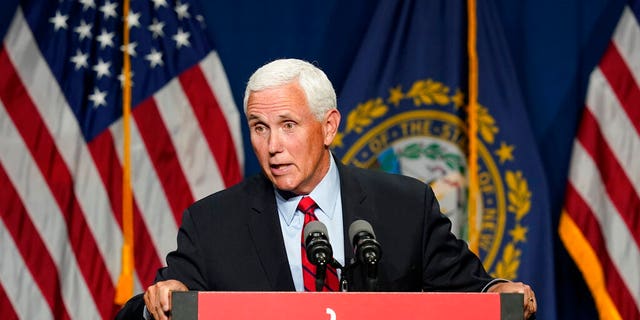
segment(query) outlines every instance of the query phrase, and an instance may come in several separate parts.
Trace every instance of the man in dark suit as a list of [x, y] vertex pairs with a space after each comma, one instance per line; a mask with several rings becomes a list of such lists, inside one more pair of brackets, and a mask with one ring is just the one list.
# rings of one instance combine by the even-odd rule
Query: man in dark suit
[[[330, 82], [321, 70], [302, 60], [284, 59], [267, 64], [253, 74], [247, 86], [244, 104], [250, 130], [252, 146], [262, 168], [262, 174], [248, 178], [237, 185], [199, 200], [185, 211], [178, 236], [178, 248], [167, 256], [167, 267], [160, 269], [155, 283], [144, 292], [144, 306], [140, 296], [133, 298], [118, 316], [139, 318], [152, 316], [156, 319], [166, 319], [170, 312], [170, 292], [191, 290], [224, 291], [302, 291], [310, 289], [305, 281], [300, 243], [304, 214], [296, 207], [303, 197], [311, 197], [317, 206], [314, 216], [326, 225], [336, 261], [345, 266], [354, 258], [346, 230], [353, 221], [361, 219], [369, 222], [384, 250], [384, 257], [378, 264], [376, 291], [429, 291], [524, 292], [524, 312], [527, 317], [536, 311], [535, 294], [528, 285], [492, 278], [487, 274], [478, 258], [450, 232], [451, 224], [440, 212], [439, 206], [430, 186], [412, 178], [345, 166], [332, 156], [329, 148], [337, 132], [341, 117], [336, 107], [335, 93]], [[350, 290], [362, 290], [366, 287], [356, 276], [350, 284]], [[353, 274], [361, 274], [357, 267]]]

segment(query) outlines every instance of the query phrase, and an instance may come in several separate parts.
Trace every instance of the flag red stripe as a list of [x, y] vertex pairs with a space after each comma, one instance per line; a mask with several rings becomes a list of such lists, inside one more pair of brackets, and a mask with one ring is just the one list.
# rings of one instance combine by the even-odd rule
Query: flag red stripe
[[179, 162], [178, 157], [170, 136], [162, 119], [153, 98], [148, 98], [134, 109], [132, 113], [135, 119], [141, 136], [145, 144], [147, 151], [164, 190], [166, 197], [171, 208], [176, 222], [180, 225], [182, 212], [195, 201], [185, 175]]
[[[88, 147], [102, 180], [108, 195], [112, 210], [119, 225], [122, 229], [122, 167], [118, 158], [113, 137], [109, 130], [105, 130], [87, 145]], [[138, 206], [134, 198], [133, 206], [134, 228], [134, 252], [136, 271], [144, 288], [152, 283], [156, 272], [162, 264], [160, 256], [153, 245], [153, 241], [143, 220]]]
[[224, 180], [225, 186], [229, 187], [240, 181], [242, 177], [234, 143], [228, 125], [216, 98], [207, 83], [207, 81], [198, 64], [180, 74], [179, 79], [182, 87], [187, 97], [200, 124], [200, 127], [217, 162], [220, 171]]
[[37, 285], [48, 304], [51, 310], [53, 316], [57, 319], [69, 319], [70, 317], [65, 307], [62, 295], [60, 281], [56, 266], [37, 230], [30, 219], [27, 211], [6, 172], [5, 168], [0, 164], [0, 205], [0, 215], [15, 242], [24, 262]]
[[105, 318], [110, 317], [115, 305], [103, 302], [113, 300], [114, 294], [114, 287], [107, 269], [91, 231], [87, 224], [74, 192], [74, 183], [70, 173], [36, 107], [22, 84], [4, 49], [0, 54], [0, 85], [0, 98], [6, 102], [7, 112], [16, 126], [46, 181], [59, 207], [67, 226], [67, 234], [85, 281], [91, 292], [101, 315]]
[[136, 270], [143, 289], [145, 289], [153, 283], [158, 269], [162, 267], [162, 258], [155, 249], [155, 248], [152, 244], [153, 242], [136, 204], [134, 200], [134, 261]]
[[585, 109], [577, 138], [593, 160], [601, 173], [601, 178], [604, 184], [608, 194], [631, 233], [638, 247], [640, 247], [640, 233], [632, 230], [640, 230], [640, 215], [636, 214], [640, 211], [640, 199], [635, 192], [632, 184], [617, 160], [615, 156], [601, 132], [600, 127], [591, 110]]
[[6, 294], [6, 292], [3, 286], [2, 287], [2, 282], [0, 282], [0, 310], [2, 310], [2, 317], [3, 319], [12, 320], [16, 319], [15, 320], [19, 319], [19, 318], [11, 302]]
[[638, 319], [640, 316], [640, 312], [637, 307], [628, 287], [621, 277], [617, 269], [610, 258], [600, 226], [592, 211], [587, 204], [577, 192], [570, 182], [567, 186], [566, 202], [565, 205], [569, 215], [580, 229], [598, 257], [602, 266], [607, 289], [614, 303], [617, 307], [623, 319]]
[[612, 88], [631, 122], [634, 126], [637, 134], [640, 135], [640, 106], [640, 90], [635, 82], [634, 78], [624, 60], [618, 51], [616, 46], [611, 42], [599, 66], [603, 74]]

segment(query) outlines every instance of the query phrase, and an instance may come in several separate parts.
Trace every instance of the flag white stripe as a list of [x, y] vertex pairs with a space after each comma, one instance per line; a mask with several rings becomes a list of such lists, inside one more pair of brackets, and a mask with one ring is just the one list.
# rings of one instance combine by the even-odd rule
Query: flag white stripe
[[[138, 206], [156, 251], [160, 257], [164, 257], [169, 251], [175, 249], [176, 245], [177, 226], [170, 207], [158, 176], [147, 152], [144, 142], [141, 137], [135, 121], [131, 121], [131, 152], [132, 174], [131, 179], [134, 192], [134, 197]], [[118, 121], [111, 125], [109, 129], [113, 137], [120, 163], [123, 164], [123, 136], [122, 117]], [[140, 193], [135, 191], [140, 189]]]
[[189, 99], [185, 95], [178, 78], [175, 78], [155, 94], [154, 98], [160, 114], [176, 151], [178, 160], [189, 185], [193, 198], [197, 200], [213, 192], [224, 188], [223, 178], [201, 130], [198, 120], [193, 112]]
[[2, 254], [2, 263], [0, 263], [0, 281], [17, 315], [22, 319], [53, 319], [50, 307], [39, 289], [27, 267], [24, 263], [18, 249], [9, 232], [6, 228], [2, 220], [0, 218], [0, 251]]
[[627, 177], [630, 181], [636, 193], [640, 198], [640, 168], [637, 157], [640, 150], [640, 138], [634, 127], [609, 84], [599, 68], [595, 68], [591, 75], [589, 88], [587, 96], [587, 107], [594, 115], [600, 126], [600, 130], [616, 157]]
[[49, 131], [74, 181], [74, 190], [77, 200], [102, 256], [109, 258], [103, 259], [109, 271], [112, 282], [116, 283], [120, 270], [120, 258], [122, 241], [122, 234], [113, 214], [106, 191], [84, 140], [76, 119], [67, 103], [66, 99], [40, 52], [20, 9], [19, 9], [6, 39], [6, 51], [14, 63], [15, 67]]
[[631, 71], [635, 80], [636, 85], [640, 85], [640, 55], [639, 57], [640, 47], [640, 27], [635, 16], [629, 7], [625, 5], [621, 19], [617, 26], [613, 36], [613, 41], [624, 60]]
[[[70, 314], [74, 318], [99, 318], [98, 310], [81, 273], [75, 255], [69, 242], [67, 226], [58, 205], [51, 192], [38, 167], [6, 111], [4, 104], [0, 100], [0, 135], [8, 142], [0, 144], [0, 161], [5, 168], [8, 176], [20, 196], [34, 226], [40, 235], [52, 259], [56, 265], [62, 288], [62, 295]], [[7, 288], [8, 292], [19, 288]]]
[[233, 140], [235, 145], [236, 153], [241, 172], [243, 171], [244, 159], [244, 153], [241, 126], [240, 114], [235, 104], [225, 71], [217, 53], [213, 51], [206, 56], [200, 63], [200, 67], [209, 85], [213, 90], [215, 96], [223, 112]]
[[577, 192], [590, 208], [599, 223], [605, 245], [611, 259], [622, 279], [626, 284], [636, 304], [640, 305], [640, 274], [637, 269], [640, 264], [640, 251], [631, 233], [607, 194], [599, 171], [592, 159], [579, 142], [575, 143], [572, 154], [572, 159], [569, 174], [569, 180]]

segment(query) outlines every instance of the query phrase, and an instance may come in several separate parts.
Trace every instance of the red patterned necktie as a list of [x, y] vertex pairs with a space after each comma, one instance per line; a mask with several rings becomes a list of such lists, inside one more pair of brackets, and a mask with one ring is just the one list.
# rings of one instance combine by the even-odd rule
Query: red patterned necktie
[[[315, 276], [316, 266], [311, 263], [308, 259], [306, 253], [304, 241], [305, 241], [303, 233], [301, 241], [302, 249], [301, 247], [304, 287], [305, 291], [316, 291]], [[297, 209], [304, 213], [304, 221], [303, 230], [309, 222], [318, 220], [314, 212], [318, 206], [313, 199], [305, 195], [299, 202]], [[328, 265], [326, 271], [325, 283], [322, 291], [338, 291], [339, 284], [337, 273], [335, 267]]]

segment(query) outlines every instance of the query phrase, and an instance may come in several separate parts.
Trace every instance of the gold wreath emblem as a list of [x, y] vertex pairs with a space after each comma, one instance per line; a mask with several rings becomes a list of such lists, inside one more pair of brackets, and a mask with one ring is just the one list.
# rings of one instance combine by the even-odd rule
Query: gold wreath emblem
[[362, 132], [363, 128], [367, 127], [373, 123], [373, 120], [384, 116], [388, 111], [388, 106], [384, 104], [382, 98], [377, 98], [375, 99], [371, 99], [364, 103], [360, 103], [354, 110], [349, 113], [346, 125], [345, 134], [351, 132], [352, 130], [359, 134]]
[[528, 184], [521, 171], [514, 172], [507, 170], [505, 176], [506, 183], [508, 188], [508, 192], [507, 196], [508, 200], [508, 211], [515, 216], [515, 222], [514, 226], [509, 232], [512, 237], [511, 242], [505, 246], [501, 261], [496, 266], [494, 276], [499, 278], [508, 279], [516, 279], [522, 251], [516, 248], [517, 242], [526, 242], [526, 235], [527, 229], [521, 225], [521, 221], [529, 212], [531, 208], [531, 192], [528, 187]]
[[449, 88], [441, 82], [434, 81], [430, 79], [415, 81], [406, 96], [413, 99], [415, 106], [436, 104], [445, 106], [450, 103]]

